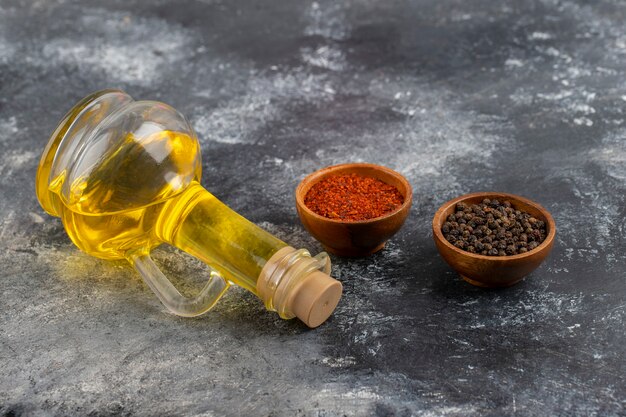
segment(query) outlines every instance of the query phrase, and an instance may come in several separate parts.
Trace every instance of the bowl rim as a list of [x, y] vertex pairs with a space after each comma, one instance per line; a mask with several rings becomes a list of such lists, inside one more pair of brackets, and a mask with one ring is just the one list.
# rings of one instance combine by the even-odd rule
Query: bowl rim
[[[514, 261], [534, 256], [550, 247], [556, 234], [556, 224], [551, 214], [542, 205], [524, 197], [514, 194], [493, 191], [491, 192], [478, 192], [465, 194], [450, 200], [444, 203], [439, 207], [434, 216], [432, 221], [433, 235], [437, 240], [441, 242], [449, 249], [461, 255], [476, 259], [498, 262], [503, 262]], [[500, 256], [492, 256], [477, 254], [465, 251], [456, 247], [445, 239], [438, 221], [449, 207], [463, 201], [476, 197], [489, 198], [489, 196], [496, 196], [505, 198], [522, 202], [535, 208], [544, 216], [549, 227], [548, 234], [542, 243], [534, 249], [523, 254]]]
[[[317, 170], [309, 174], [300, 181], [295, 191], [296, 205], [314, 218], [336, 224], [349, 225], [357, 225], [370, 224], [384, 221], [392, 217], [397, 215], [412, 204], [413, 193], [411, 185], [403, 175], [392, 169], [378, 164], [356, 162], [358, 163], [344, 163], [325, 167]], [[302, 192], [305, 186], [311, 183], [311, 187], [322, 179], [324, 175], [346, 168], [368, 168], [385, 173], [398, 179], [403, 185], [406, 191], [403, 203], [393, 211], [382, 216], [363, 220], [351, 221], [331, 219], [318, 214], [308, 208], [304, 202], [304, 193]]]

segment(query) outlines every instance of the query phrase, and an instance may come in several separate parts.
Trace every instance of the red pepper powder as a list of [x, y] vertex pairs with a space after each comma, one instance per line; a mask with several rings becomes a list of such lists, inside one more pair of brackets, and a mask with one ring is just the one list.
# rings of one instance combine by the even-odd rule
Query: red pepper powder
[[313, 185], [307, 193], [304, 199], [304, 204], [315, 213], [331, 219], [347, 221], [360, 221], [379, 217], [394, 211], [403, 204], [404, 198], [396, 187], [374, 178], [361, 176], [356, 174], [346, 174], [348, 175], [329, 176]]

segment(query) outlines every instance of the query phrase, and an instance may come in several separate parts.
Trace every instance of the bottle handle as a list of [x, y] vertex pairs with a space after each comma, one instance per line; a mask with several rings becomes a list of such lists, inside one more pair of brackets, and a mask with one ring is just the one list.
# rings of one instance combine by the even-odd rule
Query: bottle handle
[[188, 317], [192, 317], [200, 315], [211, 309], [221, 297], [228, 288], [229, 284], [218, 272], [211, 270], [210, 277], [208, 281], [200, 292], [194, 297], [187, 297], [181, 294], [164, 274], [160, 270], [151, 258], [149, 253], [130, 253], [127, 257], [129, 261], [139, 273], [144, 281], [150, 288], [164, 305], [173, 313], [180, 316]]

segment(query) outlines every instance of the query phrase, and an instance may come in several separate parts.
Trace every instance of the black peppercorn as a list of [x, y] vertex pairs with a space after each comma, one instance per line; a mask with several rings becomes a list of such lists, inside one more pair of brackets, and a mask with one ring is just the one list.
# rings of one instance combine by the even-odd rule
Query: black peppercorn
[[448, 216], [441, 229], [445, 239], [456, 247], [471, 253], [477, 253], [490, 256], [510, 256], [525, 253], [534, 249], [546, 238], [547, 234], [545, 222], [514, 208], [510, 201], [500, 201], [496, 199], [485, 199], [478, 204], [457, 203], [455, 211]]

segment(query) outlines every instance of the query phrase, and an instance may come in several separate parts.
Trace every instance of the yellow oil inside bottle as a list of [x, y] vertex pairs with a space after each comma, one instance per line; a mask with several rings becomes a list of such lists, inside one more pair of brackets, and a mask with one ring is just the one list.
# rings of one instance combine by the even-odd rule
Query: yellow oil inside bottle
[[[172, 313], [186, 317], [198, 316], [211, 309], [232, 283], [245, 288], [257, 295], [268, 309], [287, 319], [297, 316], [310, 327], [316, 327], [329, 317], [341, 297], [341, 284], [330, 276], [330, 260], [324, 252], [313, 257], [307, 250], [291, 247], [228, 208], [200, 185], [201, 163], [199, 144], [192, 128], [183, 116], [167, 104], [153, 101], [136, 101], [121, 90], [102, 90], [85, 97], [70, 110], [59, 123], [43, 152], [36, 179], [36, 191], [39, 202], [49, 214], [60, 217], [70, 238], [83, 252], [105, 259], [127, 259], [159, 299]], [[194, 296], [183, 296], [150, 258], [151, 249], [163, 243], [170, 244], [198, 258], [213, 268], [204, 285]]]
[[179, 177], [162, 173], [176, 173], [178, 167], [193, 164], [199, 151], [196, 139], [183, 133], [170, 131], [158, 131], [141, 138], [129, 134], [94, 164], [86, 164], [85, 174], [67, 184], [65, 171], [50, 181], [49, 190], [63, 202], [58, 212], [72, 241], [82, 250], [94, 256], [106, 259], [128, 258], [132, 253], [146, 252], [163, 243], [169, 243], [202, 260], [228, 280], [257, 294], [256, 281], [267, 260], [276, 252], [288, 245], [247, 220], [229, 208], [202, 187], [198, 181], [201, 168], [199, 164], [192, 170], [195, 174], [189, 185], [183, 183]]

